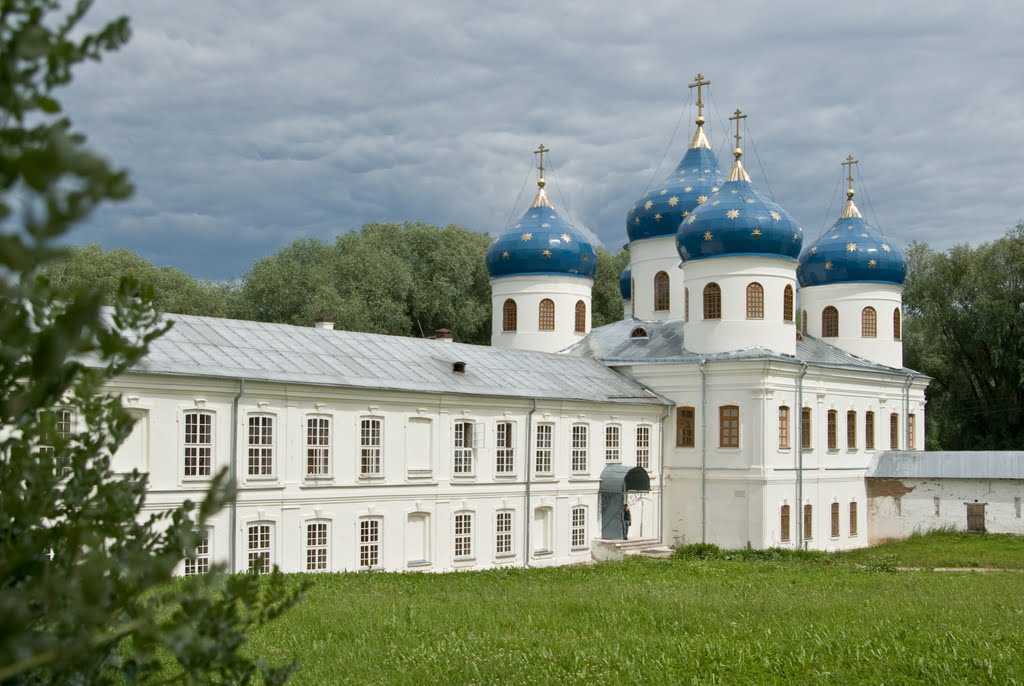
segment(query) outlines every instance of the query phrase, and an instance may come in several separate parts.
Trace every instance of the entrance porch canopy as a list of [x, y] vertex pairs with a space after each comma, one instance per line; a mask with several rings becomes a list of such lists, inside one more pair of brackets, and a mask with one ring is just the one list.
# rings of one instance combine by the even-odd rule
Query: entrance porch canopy
[[618, 464], [608, 464], [601, 473], [599, 493], [622, 493], [627, 491], [640, 492], [650, 492], [650, 481], [648, 473], [644, 468]]

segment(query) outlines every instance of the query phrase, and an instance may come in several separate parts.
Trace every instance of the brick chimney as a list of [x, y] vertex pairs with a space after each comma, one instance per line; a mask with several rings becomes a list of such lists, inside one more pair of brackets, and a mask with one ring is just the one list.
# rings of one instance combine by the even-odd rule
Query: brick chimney
[[334, 322], [333, 318], [324, 316], [326, 317], [321, 317], [314, 320], [314, 327], [318, 329], [329, 330], [334, 330]]
[[453, 342], [453, 338], [452, 334], [450, 330], [445, 328], [440, 328], [434, 331], [434, 339], [440, 341], [449, 342]]

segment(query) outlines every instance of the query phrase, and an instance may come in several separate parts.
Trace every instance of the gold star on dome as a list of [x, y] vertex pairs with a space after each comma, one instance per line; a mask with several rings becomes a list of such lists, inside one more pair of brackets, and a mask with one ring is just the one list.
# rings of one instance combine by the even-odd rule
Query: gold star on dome
[[504, 251], [502, 254], [502, 258], [505, 260], [509, 260], [510, 259], [510, 255], [509, 251]]
[[700, 205], [704, 204], [708, 199], [706, 195], [700, 195], [697, 199], [697, 203]]
[[634, 221], [635, 224], [638, 225], [640, 224], [640, 220], [638, 216]]
[[692, 215], [692, 214], [688, 217], [687, 222], [688, 224], [692, 224], [695, 220], [696, 219], [695, 215]]
[[853, 252], [857, 251], [857, 247], [856, 243], [851, 243], [846, 244], [846, 250], [850, 252]]
[[548, 216], [550, 217], [548, 218], [552, 219], [556, 219], [558, 215], [552, 214]]
[[704, 173], [710, 173], [711, 170], [710, 169], [706, 169], [705, 168]]
[[834, 240], [839, 238], [839, 236], [837, 233], [836, 235], [832, 235], [831, 238], [832, 239]]
[[713, 237], [712, 232], [708, 231], [707, 230], [704, 234], [704, 240], [707, 241], [711, 241]]
[[740, 214], [739, 210], [733, 209], [732, 210], [728, 210], [726, 216], [730, 219], [736, 219], [739, 215]]
[[721, 202], [720, 200], [716, 200], [711, 203], [713, 206], [721, 204]]
[[674, 207], [678, 204], [679, 200], [677, 196], [673, 196], [669, 198], [668, 203], [670, 207]]
[[566, 242], [567, 243], [571, 243], [572, 239], [570, 235], [566, 233], [562, 233], [560, 237], [562, 241]]
[[654, 217], [655, 221], [661, 222], [662, 216], [660, 213], [656, 213]]
[[832, 269], [832, 265], [833, 266], [831, 261], [826, 261], [825, 266], [825, 270], [827, 271]]
[[812, 254], [816, 254], [817, 250], [817, 248], [816, 246], [812, 246], [810, 250], [811, 255]]
[[868, 238], [870, 236], [866, 233], [862, 233], [861, 232], [860, 237]]
[[792, 238], [793, 242], [795, 242], [799, 240], [799, 235], [798, 233], [794, 233]]
[[715, 186], [714, 185], [711, 190], [712, 193], [716, 193], [720, 190], [719, 187]]
[[549, 228], [550, 226], [550, 224], [546, 223], [542, 223], [541, 226], [543, 228]]
[[521, 234], [521, 239], [524, 241], [529, 241], [533, 238], [533, 234], [529, 232]]
[[773, 210], [769, 213], [771, 217], [771, 218], [776, 221], [781, 221], [781, 217], [780, 213], [774, 210]]
[[882, 249], [886, 252], [891, 252], [891, 247], [887, 244], [882, 244]]
[[694, 172], [698, 172], [699, 170], [698, 168], [694, 168], [690, 171]]
[[662, 195], [666, 195], [668, 191], [666, 189], [662, 189], [659, 194]]
[[730, 190], [731, 194], [738, 194], [739, 191], [736, 189]]
[[648, 192], [643, 195], [643, 199], [647, 199], [649, 196]]
[[752, 232], [751, 235], [756, 238], [760, 238], [762, 234], [761, 230], [759, 228], [755, 228]]
[[870, 259], [868, 263], [869, 267], [873, 268], [877, 267], [877, 261], [873, 259]]
[[550, 249], [544, 249], [542, 252], [542, 256], [550, 258], [552, 253]]
[[682, 217], [684, 218], [688, 217], [690, 213], [688, 210], [684, 210], [683, 214], [682, 212]]
[[852, 225], [848, 225], [847, 228], [849, 230], [854, 230], [854, 225], [850, 224]]
[[687, 186], [683, 188], [684, 192], [689, 193], [693, 191], [693, 187], [691, 186]]
[[644, 204], [644, 209], [647, 210], [651, 209], [652, 205], [653, 207], [653, 202], [649, 200]]
[[745, 198], [745, 203], [750, 204], [755, 204], [755, 200], [751, 198], [747, 198], [746, 200]]

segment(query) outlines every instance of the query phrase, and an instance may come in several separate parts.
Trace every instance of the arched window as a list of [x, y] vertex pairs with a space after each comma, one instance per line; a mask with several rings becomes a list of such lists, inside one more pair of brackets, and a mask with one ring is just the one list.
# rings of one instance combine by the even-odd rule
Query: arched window
[[632, 330], [631, 334], [631, 338], [648, 338], [648, 332], [642, 327], [637, 327]]
[[806, 309], [802, 309], [800, 313], [801, 319], [801, 326], [803, 334], [807, 335], [808, 331], [808, 318]]
[[809, 504], [804, 505], [803, 520], [803, 536], [805, 540], [811, 540], [813, 537], [813, 507]]
[[784, 302], [783, 317], [786, 322], [794, 322], [794, 291], [791, 285], [786, 285], [784, 289]]
[[670, 310], [670, 285], [668, 273], [661, 271], [654, 276], [654, 309], [658, 311]]
[[758, 282], [753, 282], [748, 285], [746, 289], [746, 315], [747, 319], [764, 319], [764, 293], [763, 288]]
[[838, 337], [839, 333], [839, 314], [837, 309], [833, 306], [826, 306], [822, 312], [822, 337]]
[[877, 334], [877, 317], [876, 310], [871, 306], [863, 308], [862, 313], [862, 337], [869, 337], [874, 338]]
[[503, 305], [502, 328], [504, 332], [513, 332], [517, 331], [517, 303], [512, 299], [506, 299]]
[[781, 506], [780, 517], [780, 539], [782, 542], [786, 542], [790, 541], [790, 506], [786, 504]]
[[580, 299], [575, 306], [575, 331], [578, 333], [586, 333], [586, 304]]
[[721, 289], [719, 285], [715, 283], [710, 283], [705, 286], [703, 294], [703, 319], [721, 319], [722, 313], [722, 306]]
[[895, 308], [893, 315], [893, 334], [894, 340], [901, 340], [901, 312], [899, 308]]
[[555, 307], [554, 302], [550, 299], [544, 298], [539, 305], [539, 331], [553, 331], [555, 328]]
[[689, 320], [689, 303], [690, 299], [689, 292], [688, 288], [684, 288], [684, 320], [687, 321]]

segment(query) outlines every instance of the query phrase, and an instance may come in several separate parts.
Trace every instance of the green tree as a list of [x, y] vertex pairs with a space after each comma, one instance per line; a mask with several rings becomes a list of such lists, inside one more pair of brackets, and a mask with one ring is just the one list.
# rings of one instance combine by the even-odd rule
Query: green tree
[[908, 272], [904, 294], [904, 339], [906, 364], [935, 378], [928, 390], [927, 447], [951, 449], [1019, 449], [1024, 447], [1024, 223], [1019, 224], [1002, 238], [973, 248], [962, 244], [940, 254], [921, 244], [913, 244], [907, 251]]
[[[57, 0], [2, 0], [0, 7], [0, 345], [0, 682], [7, 684], [188, 682], [247, 683], [258, 677], [265, 683], [283, 683], [292, 666], [273, 667], [243, 652], [246, 631], [275, 617], [295, 600], [281, 576], [226, 575], [221, 568], [203, 577], [172, 581], [173, 569], [197, 541], [195, 530], [234, 496], [227, 474], [219, 473], [203, 501], [150, 517], [142, 515], [147, 480], [143, 474], [114, 475], [110, 457], [131, 431], [132, 421], [119, 398], [105, 392], [106, 382], [142, 358], [150, 341], [167, 329], [152, 306], [153, 288], [122, 279], [104, 311], [102, 287], [55, 287], [41, 272], [63, 253], [58, 240], [103, 201], [125, 199], [132, 191], [126, 175], [87, 149], [83, 135], [74, 132], [53, 92], [70, 81], [73, 66], [123, 46], [130, 32], [123, 17], [90, 34], [79, 26], [91, 3], [81, 0], [65, 13]], [[72, 430], [57, 421], [58, 412], [70, 410], [78, 418]]]
[[592, 324], [594, 328], [622, 320], [624, 313], [621, 293], [619, 287], [619, 279], [622, 272], [629, 263], [629, 253], [623, 249], [613, 253], [598, 246], [597, 251], [597, 267], [594, 286], [592, 292]]

